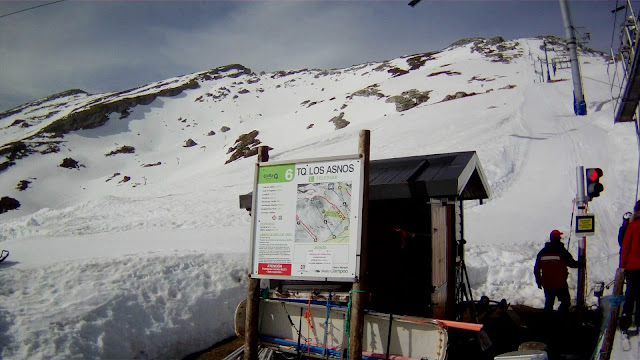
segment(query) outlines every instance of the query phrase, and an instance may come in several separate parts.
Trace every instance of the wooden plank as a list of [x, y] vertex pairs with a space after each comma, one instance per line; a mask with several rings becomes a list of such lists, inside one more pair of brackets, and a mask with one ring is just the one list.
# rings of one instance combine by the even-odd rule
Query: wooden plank
[[448, 283], [448, 275], [447, 271], [449, 267], [448, 260], [448, 256], [446, 216], [446, 206], [435, 204], [431, 204], [431, 211], [432, 237], [432, 282], [434, 289], [432, 296], [433, 310], [433, 318], [446, 319], [446, 306], [449, 292]]

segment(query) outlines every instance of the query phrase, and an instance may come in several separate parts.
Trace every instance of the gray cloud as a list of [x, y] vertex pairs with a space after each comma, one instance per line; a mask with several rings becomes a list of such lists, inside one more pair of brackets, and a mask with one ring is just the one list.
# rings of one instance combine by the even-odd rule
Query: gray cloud
[[[257, 72], [296, 68], [335, 68], [371, 61], [379, 61], [414, 53], [440, 49], [461, 38], [474, 36], [491, 37], [500, 35], [506, 38], [531, 37], [542, 34], [564, 35], [558, 1], [460, 1], [424, 0], [414, 8], [407, 6], [408, 1], [169, 1], [97, 2], [67, 1], [0, 19], [0, 111], [68, 88], [80, 88], [93, 93], [121, 90], [170, 77], [204, 70], [231, 63], [240, 63]], [[609, 49], [614, 18], [610, 11], [616, 4], [612, 1], [575, 1], [570, 1], [576, 26], [588, 26], [577, 30], [592, 33], [592, 46], [602, 50]], [[37, 4], [0, 1], [0, 15]]]

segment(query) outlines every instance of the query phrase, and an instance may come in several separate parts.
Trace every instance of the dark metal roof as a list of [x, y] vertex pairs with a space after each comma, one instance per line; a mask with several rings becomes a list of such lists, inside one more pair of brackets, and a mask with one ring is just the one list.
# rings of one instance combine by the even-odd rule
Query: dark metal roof
[[[374, 160], [370, 164], [370, 177], [369, 181], [370, 200], [403, 199], [414, 198], [424, 200], [431, 198], [450, 198], [463, 200], [486, 199], [490, 197], [489, 187], [481, 167], [479, 159], [475, 151], [463, 152]], [[251, 209], [251, 193], [240, 196], [240, 208]]]

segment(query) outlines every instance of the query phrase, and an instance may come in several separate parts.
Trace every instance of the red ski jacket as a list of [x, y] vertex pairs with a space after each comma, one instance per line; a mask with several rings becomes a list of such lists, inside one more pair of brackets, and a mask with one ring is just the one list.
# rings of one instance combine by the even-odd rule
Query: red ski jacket
[[579, 267], [580, 263], [576, 261], [560, 241], [552, 241], [546, 243], [544, 248], [538, 253], [535, 265], [534, 272], [537, 284], [548, 290], [561, 289], [567, 286], [568, 266], [574, 268]]
[[640, 269], [640, 219], [640, 212], [636, 212], [633, 216], [627, 228], [623, 239], [621, 252], [620, 267], [625, 269], [632, 270]]

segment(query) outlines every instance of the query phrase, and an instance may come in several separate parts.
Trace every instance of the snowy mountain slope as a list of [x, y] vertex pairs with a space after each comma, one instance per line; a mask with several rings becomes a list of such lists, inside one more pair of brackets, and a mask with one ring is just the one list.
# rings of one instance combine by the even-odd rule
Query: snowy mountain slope
[[[381, 63], [360, 64], [347, 69], [286, 71], [257, 75], [239, 66], [188, 75], [124, 93], [93, 95], [78, 92], [0, 114], [2, 144], [21, 142], [34, 153], [24, 150], [2, 153], [12, 163], [0, 175], [1, 194], [20, 200], [21, 208], [0, 215], [0, 244], [11, 251], [10, 261], [1, 265], [0, 352], [3, 358], [98, 358], [103, 357], [174, 358], [201, 349], [233, 333], [230, 323], [234, 305], [244, 296], [244, 283], [237, 273], [246, 271], [250, 216], [238, 207], [238, 195], [251, 191], [255, 157], [228, 162], [238, 140], [255, 130], [261, 145], [271, 146], [271, 160], [311, 158], [356, 153], [359, 130], [370, 129], [372, 159], [472, 150], [477, 151], [493, 195], [484, 205], [465, 203], [467, 262], [474, 294], [541, 307], [544, 298], [532, 276], [533, 260], [552, 229], [559, 228], [568, 239], [578, 165], [603, 167], [605, 190], [590, 206], [598, 217], [598, 233], [588, 240], [589, 283], [612, 280], [617, 263], [617, 228], [620, 216], [634, 205], [638, 157], [633, 124], [613, 124], [605, 57], [585, 52], [581, 58], [589, 115], [573, 116], [570, 69], [558, 69], [551, 83], [540, 82], [538, 57], [544, 57], [540, 39], [464, 41], [444, 50], [402, 57]], [[77, 117], [68, 121], [78, 108], [92, 113], [103, 125]], [[69, 156], [83, 166], [73, 170], [57, 166]], [[249, 153], [259, 144], [251, 136], [238, 154]], [[134, 152], [105, 156], [125, 146], [135, 147]], [[27, 190], [16, 189], [21, 180], [30, 180]], [[577, 242], [573, 235], [569, 249], [575, 255]], [[135, 91], [145, 99], [136, 104]], [[198, 144], [185, 148], [188, 138]], [[165, 90], [173, 96], [155, 96]], [[55, 129], [56, 137], [42, 129]], [[34, 294], [48, 294], [43, 301]]]

